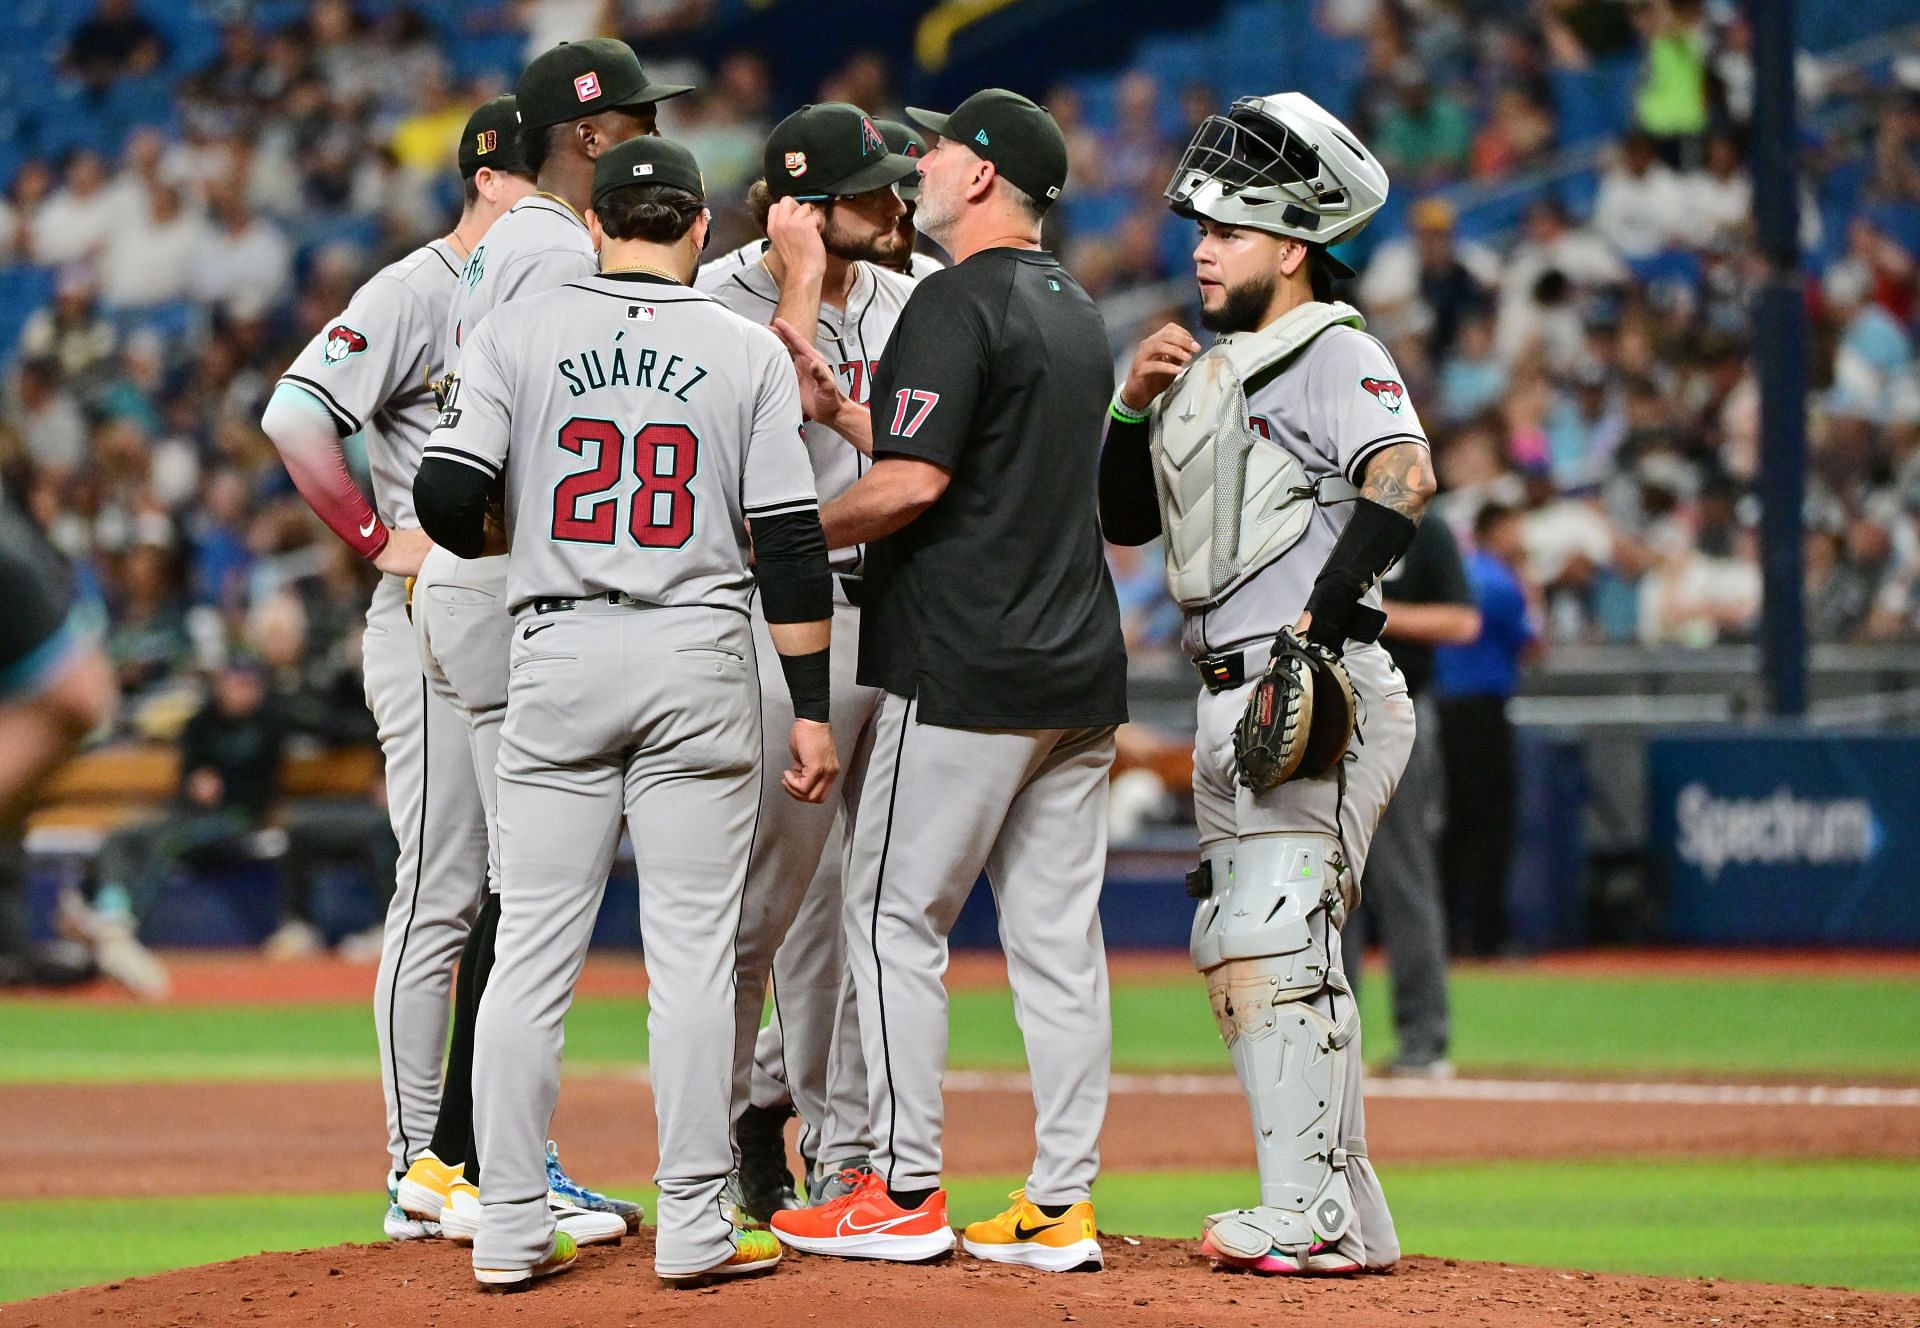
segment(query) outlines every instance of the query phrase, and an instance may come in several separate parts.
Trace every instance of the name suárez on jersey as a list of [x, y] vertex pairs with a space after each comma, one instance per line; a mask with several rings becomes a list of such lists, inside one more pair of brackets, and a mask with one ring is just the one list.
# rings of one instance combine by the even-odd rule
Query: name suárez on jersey
[[[664, 358], [652, 347], [637, 347], [629, 356], [628, 349], [617, 344], [627, 334], [622, 330], [615, 333], [613, 341], [604, 354], [598, 349], [584, 349], [559, 361], [556, 369], [567, 381], [569, 395], [579, 397], [590, 391], [610, 387], [641, 387], [667, 394], [684, 403], [688, 401], [688, 393], [709, 374], [706, 368], [675, 353], [668, 353]], [[692, 375], [676, 383], [688, 367]]]

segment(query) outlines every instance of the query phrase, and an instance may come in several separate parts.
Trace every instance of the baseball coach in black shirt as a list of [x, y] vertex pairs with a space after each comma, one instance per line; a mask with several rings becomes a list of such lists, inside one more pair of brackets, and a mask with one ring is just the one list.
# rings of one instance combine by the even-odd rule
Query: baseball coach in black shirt
[[843, 1231], [840, 1210], [794, 1210], [773, 1219], [782, 1240], [807, 1251], [920, 1260], [952, 1247], [941, 1181], [941, 1085], [947, 1049], [946, 936], [981, 870], [989, 874], [1026, 1044], [1037, 1111], [1036, 1159], [1022, 1200], [963, 1233], [971, 1255], [1029, 1266], [1072, 1268], [1100, 1262], [1089, 1198], [1108, 1089], [1111, 1019], [1098, 902], [1104, 875], [1108, 778], [1116, 725], [1125, 719], [1125, 660], [1117, 606], [1096, 518], [1096, 487], [1103, 412], [1114, 383], [1104, 325], [1090, 297], [1039, 243], [1041, 218], [1067, 181], [1067, 144], [1050, 114], [1022, 96], [994, 89], [971, 96], [949, 115], [909, 110], [934, 141], [921, 160], [916, 226], [949, 251], [955, 265], [924, 278], [905, 307], [874, 376], [871, 411], [850, 401], [810, 339], [776, 322], [796, 361], [808, 412], [873, 457], [872, 469], [821, 513], [830, 545], [868, 544], [858, 679], [885, 692], [854, 831], [844, 905], [869, 1078], [875, 1178], [845, 1202], [861, 1210]]

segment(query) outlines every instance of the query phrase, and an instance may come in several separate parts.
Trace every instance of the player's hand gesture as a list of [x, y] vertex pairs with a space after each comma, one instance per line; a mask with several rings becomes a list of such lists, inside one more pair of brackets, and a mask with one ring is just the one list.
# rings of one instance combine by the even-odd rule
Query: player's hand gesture
[[786, 346], [798, 374], [802, 406], [806, 416], [834, 428], [843, 408], [853, 404], [842, 390], [832, 365], [811, 341], [805, 338], [782, 319], [776, 318], [771, 326]]
[[1119, 395], [1122, 405], [1142, 413], [1202, 349], [1193, 336], [1178, 324], [1169, 323], [1143, 340], [1138, 347]]
[[411, 528], [391, 528], [387, 543], [373, 559], [374, 566], [383, 573], [405, 577], [417, 577], [425, 557], [433, 549], [433, 541], [423, 530]]
[[826, 215], [819, 205], [782, 197], [774, 203], [769, 213], [766, 229], [772, 250], [784, 266], [789, 279], [817, 282], [824, 276], [827, 256], [822, 237]]
[[790, 734], [790, 749], [796, 764], [782, 774], [782, 783], [787, 793], [798, 801], [817, 804], [823, 802], [840, 769], [830, 725], [804, 719], [795, 719]]

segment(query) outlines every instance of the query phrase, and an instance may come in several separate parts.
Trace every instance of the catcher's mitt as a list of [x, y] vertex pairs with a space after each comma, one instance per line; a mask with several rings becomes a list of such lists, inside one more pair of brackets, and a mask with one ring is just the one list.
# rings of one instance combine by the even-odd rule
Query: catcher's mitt
[[1289, 627], [1277, 636], [1267, 671], [1258, 679], [1234, 734], [1235, 767], [1239, 782], [1257, 794], [1265, 793], [1292, 779], [1325, 777], [1344, 756], [1354, 728], [1356, 710], [1352, 683], [1340, 659], [1325, 647], [1298, 637]]

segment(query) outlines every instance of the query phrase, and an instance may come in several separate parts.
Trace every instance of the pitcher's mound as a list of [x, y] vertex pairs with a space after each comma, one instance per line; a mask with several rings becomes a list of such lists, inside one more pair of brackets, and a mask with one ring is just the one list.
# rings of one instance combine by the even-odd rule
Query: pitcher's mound
[[1503, 1328], [1640, 1323], [1740, 1328], [1920, 1323], [1920, 1297], [1690, 1280], [1603, 1275], [1415, 1257], [1388, 1273], [1309, 1281], [1213, 1272], [1192, 1243], [1103, 1236], [1108, 1268], [1100, 1274], [1045, 1274], [987, 1265], [960, 1254], [935, 1265], [907, 1266], [791, 1255], [768, 1275], [696, 1290], [668, 1290], [653, 1276], [651, 1229], [619, 1246], [586, 1248], [575, 1268], [517, 1294], [482, 1294], [472, 1281], [467, 1249], [436, 1241], [276, 1253], [108, 1284], [0, 1307], [0, 1325], [40, 1328], [83, 1324], [135, 1328], [245, 1324], [323, 1325], [327, 1328], [471, 1328], [498, 1323], [523, 1328], [649, 1328], [664, 1324], [741, 1325], [745, 1328], [922, 1328], [950, 1324], [1012, 1328], [1069, 1323], [1105, 1328], [1202, 1328], [1336, 1324], [1344, 1328], [1404, 1328], [1408, 1323]]

